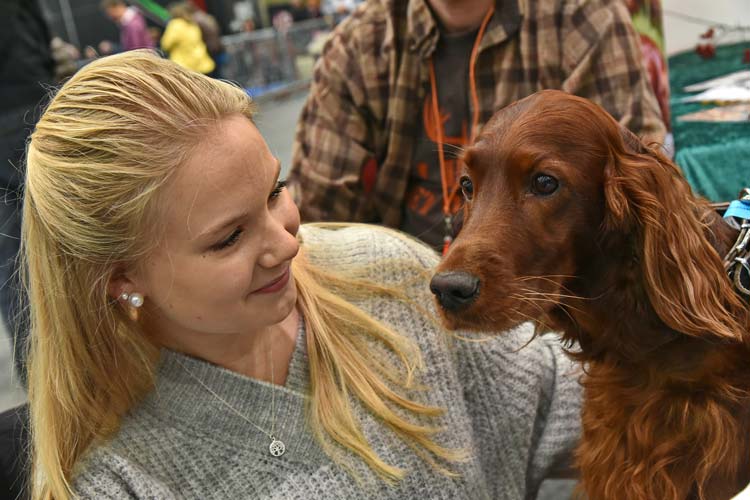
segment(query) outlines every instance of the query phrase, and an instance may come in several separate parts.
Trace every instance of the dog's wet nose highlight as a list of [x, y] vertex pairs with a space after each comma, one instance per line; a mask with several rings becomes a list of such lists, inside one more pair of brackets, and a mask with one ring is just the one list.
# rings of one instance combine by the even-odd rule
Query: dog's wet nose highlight
[[458, 310], [471, 304], [476, 298], [479, 292], [480, 281], [478, 277], [466, 272], [460, 272], [452, 271], [450, 272], [442, 272], [434, 275], [430, 283], [430, 289], [437, 298], [441, 306], [445, 309], [451, 311]]

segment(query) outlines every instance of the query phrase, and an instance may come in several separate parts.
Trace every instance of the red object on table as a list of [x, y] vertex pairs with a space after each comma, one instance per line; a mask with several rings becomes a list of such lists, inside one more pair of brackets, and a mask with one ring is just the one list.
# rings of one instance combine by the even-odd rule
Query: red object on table
[[708, 43], [706, 44], [698, 44], [695, 50], [702, 58], [707, 59], [711, 58], [715, 56], [716, 49], [713, 44]]
[[745, 48], [743, 58], [743, 63], [748, 64], [750, 64], [750, 48]]

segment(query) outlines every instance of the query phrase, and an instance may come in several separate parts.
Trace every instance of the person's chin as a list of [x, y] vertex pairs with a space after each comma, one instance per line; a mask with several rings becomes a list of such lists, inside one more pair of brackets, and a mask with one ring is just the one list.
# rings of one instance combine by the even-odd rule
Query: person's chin
[[293, 276], [290, 276], [288, 281], [284, 288], [278, 292], [277, 297], [276, 308], [283, 317], [282, 319], [291, 314], [297, 303], [298, 295]]
[[288, 299], [290, 309], [296, 305], [298, 294], [293, 274], [290, 274], [289, 279], [286, 285], [284, 290], [282, 290], [282, 296], [281, 300], [287, 301]]

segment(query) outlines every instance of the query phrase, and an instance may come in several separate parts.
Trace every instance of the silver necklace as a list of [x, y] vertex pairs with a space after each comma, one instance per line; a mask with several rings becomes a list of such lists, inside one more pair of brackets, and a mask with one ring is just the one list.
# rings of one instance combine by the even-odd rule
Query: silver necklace
[[[209, 387], [193, 373], [178, 359], [179, 364], [190, 376], [219, 401], [238, 416], [264, 434], [270, 439], [269, 451], [272, 456], [279, 457], [285, 453], [286, 449], [285, 444], [275, 436], [275, 395], [276, 389], [272, 387], [272, 412], [271, 431], [269, 432], [263, 428], [257, 425], [236, 409]], [[270, 355], [271, 375], [271, 381], [272, 385], [275, 378], [274, 371], [273, 354]]]

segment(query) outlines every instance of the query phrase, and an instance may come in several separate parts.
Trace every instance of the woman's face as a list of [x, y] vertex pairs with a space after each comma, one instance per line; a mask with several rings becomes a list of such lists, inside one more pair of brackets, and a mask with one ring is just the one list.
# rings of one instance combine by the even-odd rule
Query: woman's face
[[157, 222], [164, 230], [156, 248], [133, 273], [133, 290], [146, 296], [141, 315], [147, 331], [163, 343], [175, 346], [197, 335], [251, 333], [280, 322], [291, 314], [296, 304], [296, 290], [289, 266], [300, 248], [295, 237], [299, 227], [299, 213], [290, 196], [279, 182], [280, 167], [256, 127], [245, 117], [233, 116], [221, 121], [206, 137], [165, 187], [159, 199]]

